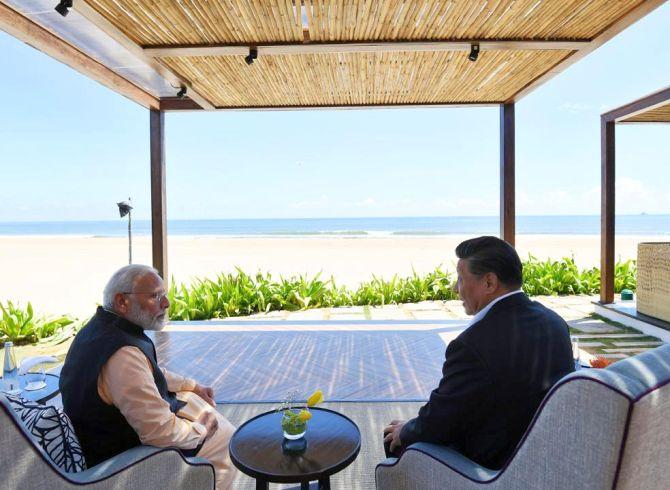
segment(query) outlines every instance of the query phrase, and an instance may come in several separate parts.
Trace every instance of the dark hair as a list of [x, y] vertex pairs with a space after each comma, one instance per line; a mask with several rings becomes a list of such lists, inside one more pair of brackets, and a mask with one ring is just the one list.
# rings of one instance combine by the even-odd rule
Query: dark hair
[[483, 236], [464, 241], [457, 246], [455, 251], [458, 259], [468, 259], [469, 271], [477, 277], [489, 272], [495, 273], [499, 281], [508, 287], [522, 287], [522, 264], [516, 251], [511, 245], [503, 240], [493, 236]]

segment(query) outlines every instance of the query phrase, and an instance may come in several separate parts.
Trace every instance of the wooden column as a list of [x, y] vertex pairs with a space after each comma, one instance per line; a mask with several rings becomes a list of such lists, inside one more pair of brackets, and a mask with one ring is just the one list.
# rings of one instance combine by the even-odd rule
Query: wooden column
[[601, 303], [614, 303], [614, 254], [615, 248], [614, 244], [615, 232], [615, 121], [602, 117], [601, 122], [601, 286], [600, 299]]
[[164, 141], [164, 111], [150, 110], [150, 139], [151, 179], [152, 248], [153, 266], [157, 269], [164, 280], [168, 281], [167, 245], [166, 188], [165, 152]]
[[515, 126], [514, 103], [500, 105], [500, 237], [513, 246], [515, 245]]

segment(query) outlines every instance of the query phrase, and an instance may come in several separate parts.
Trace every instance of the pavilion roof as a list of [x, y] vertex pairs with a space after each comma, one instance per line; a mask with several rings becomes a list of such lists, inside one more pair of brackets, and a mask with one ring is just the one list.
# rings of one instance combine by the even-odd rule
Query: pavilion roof
[[[65, 18], [53, 11], [56, 0], [1, 0], [14, 12], [0, 12], [0, 27], [55, 57], [63, 56], [47, 38], [35, 42], [33, 24], [87, 56], [110, 71], [114, 82], [105, 81], [103, 74], [87, 74], [145, 106], [166, 109], [236, 109], [468, 104], [498, 104], [516, 101], [661, 4], [663, 0], [361, 0], [152, 0], [74, 0], [74, 10]], [[27, 22], [23, 28], [10, 25], [14, 13]], [[468, 59], [474, 44], [480, 47], [476, 62]], [[181, 86], [187, 88], [187, 97], [179, 100], [174, 97]], [[250, 65], [245, 59], [254, 49], [258, 56]], [[86, 74], [86, 68], [64, 60]], [[124, 88], [122, 79], [133, 86]]]
[[629, 103], [617, 108], [610, 110], [601, 116], [606, 120], [613, 121], [617, 123], [670, 123], [670, 86], [660, 90]]

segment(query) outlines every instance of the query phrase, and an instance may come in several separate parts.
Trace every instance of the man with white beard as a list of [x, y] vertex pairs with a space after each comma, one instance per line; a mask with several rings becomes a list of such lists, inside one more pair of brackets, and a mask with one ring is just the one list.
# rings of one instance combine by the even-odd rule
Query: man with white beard
[[169, 304], [163, 282], [155, 269], [144, 265], [128, 265], [115, 272], [104, 289], [103, 305], [77, 334], [68, 352], [60, 377], [60, 389], [65, 411], [71, 419], [89, 467], [140, 444], [162, 447], [177, 447], [186, 455], [206, 458], [214, 465], [217, 489], [229, 488], [236, 472], [229, 459], [228, 444], [235, 428], [216, 411], [212, 388], [201, 385], [193, 380], [159, 368], [153, 342], [145, 335], [144, 330], [161, 331], [166, 323]]

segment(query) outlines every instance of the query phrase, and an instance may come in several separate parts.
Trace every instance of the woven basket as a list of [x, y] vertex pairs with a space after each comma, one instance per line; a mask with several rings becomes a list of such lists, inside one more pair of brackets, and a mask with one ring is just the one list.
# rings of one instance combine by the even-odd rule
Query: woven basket
[[660, 242], [638, 243], [637, 274], [637, 308], [638, 312], [666, 321], [670, 322], [670, 243]]

